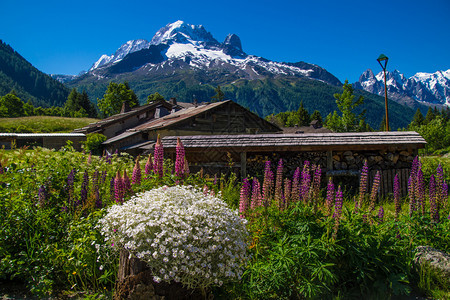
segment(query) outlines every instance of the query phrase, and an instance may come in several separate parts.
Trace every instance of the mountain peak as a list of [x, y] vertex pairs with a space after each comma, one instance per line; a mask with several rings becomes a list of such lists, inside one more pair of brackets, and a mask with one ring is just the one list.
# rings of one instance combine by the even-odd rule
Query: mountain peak
[[243, 57], [247, 55], [242, 51], [242, 46], [240, 38], [235, 34], [228, 34], [223, 43], [222, 42], [222, 47], [225, 54], [227, 54], [231, 56], [236, 56]]
[[162, 28], [155, 34], [150, 43], [150, 44], [155, 45], [164, 43], [166, 44], [179, 43], [183, 44], [187, 43], [209, 45], [214, 45], [218, 46], [220, 44], [213, 37], [211, 33], [207, 32], [203, 25], [191, 25], [180, 20], [176, 21], [176, 22], [167, 24], [166, 26]]

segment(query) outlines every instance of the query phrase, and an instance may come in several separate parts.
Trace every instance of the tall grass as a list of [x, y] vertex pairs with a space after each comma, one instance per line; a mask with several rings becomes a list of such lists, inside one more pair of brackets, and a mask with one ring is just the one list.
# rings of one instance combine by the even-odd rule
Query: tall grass
[[13, 133], [57, 133], [70, 132], [77, 128], [83, 127], [91, 123], [97, 122], [97, 119], [87, 118], [69, 118], [65, 117], [43, 116], [33, 116], [29, 117], [9, 118], [0, 118], [0, 132]]

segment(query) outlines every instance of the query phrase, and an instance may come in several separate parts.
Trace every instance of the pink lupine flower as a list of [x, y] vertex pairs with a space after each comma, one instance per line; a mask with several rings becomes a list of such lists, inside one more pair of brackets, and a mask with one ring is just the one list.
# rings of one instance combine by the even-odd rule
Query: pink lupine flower
[[326, 212], [328, 216], [331, 216], [331, 214], [333, 206], [333, 201], [335, 196], [334, 185], [331, 177], [330, 176], [329, 181], [327, 187], [327, 196], [325, 204]]
[[177, 138], [176, 152], [175, 171], [175, 175], [178, 177], [183, 177], [185, 169], [184, 163], [185, 161], [185, 152], [184, 147], [180, 139], [181, 138]]
[[245, 214], [249, 206], [250, 196], [250, 184], [247, 178], [244, 178], [241, 189], [240, 194], [240, 198], [239, 207], [240, 217], [243, 218], [245, 217]]
[[303, 170], [301, 174], [300, 194], [300, 200], [304, 202], [305, 204], [309, 200], [309, 196], [311, 179], [310, 172], [310, 162], [305, 160]]
[[314, 209], [315, 211], [319, 200], [320, 194], [321, 173], [321, 168], [318, 164], [315, 168], [312, 186], [312, 198]]
[[278, 205], [281, 206], [282, 194], [283, 190], [282, 192], [283, 171], [283, 163], [282, 159], [280, 159], [278, 165], [276, 174], [275, 191], [275, 200]]
[[164, 160], [164, 154], [163, 145], [162, 145], [160, 136], [158, 133], [157, 141], [154, 148], [154, 170], [156, 174], [158, 174], [160, 178], [162, 178], [164, 174], [163, 166]]
[[261, 201], [262, 196], [261, 195], [261, 189], [260, 184], [257, 178], [254, 178], [253, 181], [252, 191], [251, 204], [251, 209], [254, 209], [262, 204]]
[[114, 189], [115, 201], [118, 203], [123, 203], [124, 193], [124, 186], [122, 178], [119, 171], [118, 170], [115, 178], [114, 181]]
[[90, 151], [89, 154], [87, 161], [87, 164], [91, 164], [92, 158], [92, 154]]
[[141, 170], [139, 161], [140, 157], [139, 155], [136, 160], [135, 165], [133, 169], [132, 178], [132, 183], [135, 185], [140, 185], [141, 183]]
[[184, 174], [186, 175], [190, 174], [189, 165], [188, 161], [187, 160], [185, 156], [184, 161]]
[[130, 180], [127, 174], [126, 170], [124, 170], [122, 181], [123, 183], [124, 193], [128, 193], [132, 192], [132, 190]]
[[266, 161], [265, 166], [265, 172], [262, 190], [264, 206], [268, 206], [272, 196], [273, 182], [273, 173], [270, 168], [271, 161]]
[[150, 154], [146, 163], [144, 171], [146, 175], [152, 174], [150, 173], [152, 172], [154, 168], [153, 166], [153, 162], [151, 154]]

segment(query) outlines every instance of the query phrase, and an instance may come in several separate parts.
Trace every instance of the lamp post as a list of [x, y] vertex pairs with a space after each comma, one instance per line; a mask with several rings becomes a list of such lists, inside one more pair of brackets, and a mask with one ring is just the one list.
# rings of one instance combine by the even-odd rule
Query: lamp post
[[[388, 60], [388, 58], [386, 55], [382, 54], [378, 57], [378, 59], [377, 60], [382, 68], [384, 72], [384, 76], [385, 94], [385, 112], [386, 118], [385, 116], [386, 122], [386, 131], [389, 131], [389, 127], [388, 108], [387, 93], [386, 74], [386, 68]], [[381, 63], [384, 62], [384, 65]]]

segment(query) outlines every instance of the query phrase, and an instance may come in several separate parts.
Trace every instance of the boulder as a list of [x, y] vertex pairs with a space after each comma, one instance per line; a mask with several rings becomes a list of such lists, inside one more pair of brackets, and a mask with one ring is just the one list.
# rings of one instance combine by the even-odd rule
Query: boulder
[[429, 246], [420, 246], [415, 249], [414, 264], [419, 271], [422, 266], [428, 266], [436, 272], [440, 276], [450, 284], [450, 255], [442, 251], [433, 248]]

